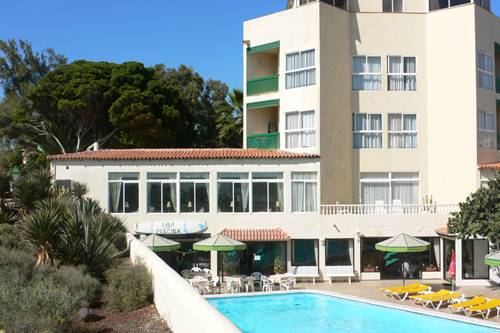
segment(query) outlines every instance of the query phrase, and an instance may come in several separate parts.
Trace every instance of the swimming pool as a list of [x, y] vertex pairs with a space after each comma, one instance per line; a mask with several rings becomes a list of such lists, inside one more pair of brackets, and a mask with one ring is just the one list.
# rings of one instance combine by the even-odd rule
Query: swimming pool
[[441, 333], [447, 332], [468, 333], [485, 333], [500, 332], [494, 328], [482, 326], [401, 310], [321, 294], [304, 292], [298, 293], [251, 296], [212, 298], [206, 299], [236, 325], [243, 333], [318, 333], [328, 332], [345, 333]]

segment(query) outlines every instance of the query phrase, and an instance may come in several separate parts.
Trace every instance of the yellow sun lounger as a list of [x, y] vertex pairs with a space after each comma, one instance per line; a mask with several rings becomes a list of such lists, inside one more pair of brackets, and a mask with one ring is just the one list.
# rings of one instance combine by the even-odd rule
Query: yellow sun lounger
[[430, 305], [435, 309], [439, 309], [442, 305], [446, 303], [447, 304], [451, 301], [457, 299], [464, 299], [465, 295], [461, 293], [457, 292], [449, 292], [448, 294], [439, 296], [431, 297], [427, 299], [422, 300], [420, 303], [425, 306], [429, 306]]
[[449, 305], [448, 307], [451, 312], [456, 313], [465, 312], [468, 307], [481, 305], [487, 302], [487, 298], [483, 296], [476, 296], [471, 299], [466, 301], [454, 304]]
[[404, 301], [408, 296], [417, 294], [432, 290], [431, 289], [431, 287], [424, 285], [419, 284], [419, 286], [411, 288], [397, 290], [397, 291], [391, 293], [392, 296], [402, 301]]
[[471, 316], [478, 315], [482, 315], [484, 319], [488, 319], [492, 311], [496, 310], [497, 312], [497, 318], [499, 317], [500, 311], [500, 299], [491, 299], [487, 301], [487, 302], [480, 305], [472, 306], [468, 307], [465, 311], [466, 315]]
[[383, 293], [389, 296], [391, 296], [393, 292], [396, 292], [402, 290], [415, 288], [420, 286], [422, 284], [418, 283], [412, 283], [412, 284], [405, 286], [395, 286], [391, 287], [381, 288], [380, 289]]
[[428, 299], [435, 297], [441, 296], [445, 296], [451, 293], [451, 292], [445, 289], [442, 289], [436, 292], [424, 294], [410, 296], [409, 298], [415, 300], [417, 304], [422, 301]]

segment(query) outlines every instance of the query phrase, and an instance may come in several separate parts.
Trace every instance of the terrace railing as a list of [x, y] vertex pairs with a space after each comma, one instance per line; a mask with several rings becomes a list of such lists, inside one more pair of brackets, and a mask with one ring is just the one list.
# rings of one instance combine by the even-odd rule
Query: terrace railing
[[429, 215], [448, 214], [459, 210], [459, 206], [456, 204], [335, 204], [333, 205], [321, 205], [321, 214], [324, 215], [416, 215], [425, 214]]

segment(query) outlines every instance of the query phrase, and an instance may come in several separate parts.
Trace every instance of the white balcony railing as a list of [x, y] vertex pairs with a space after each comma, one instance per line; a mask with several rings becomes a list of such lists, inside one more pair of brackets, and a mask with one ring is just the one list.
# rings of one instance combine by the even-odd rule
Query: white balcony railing
[[449, 214], [459, 210], [459, 206], [456, 204], [336, 204], [332, 205], [321, 205], [321, 214], [324, 215], [414, 215], [425, 214], [429, 215], [444, 214]]

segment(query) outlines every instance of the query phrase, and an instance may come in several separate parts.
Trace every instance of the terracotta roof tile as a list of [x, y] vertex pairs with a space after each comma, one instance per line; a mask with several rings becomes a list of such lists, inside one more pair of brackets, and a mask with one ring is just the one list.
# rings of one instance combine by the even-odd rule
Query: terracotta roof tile
[[222, 230], [221, 234], [228, 237], [241, 241], [286, 241], [290, 239], [289, 235], [285, 233], [282, 229], [278, 228], [272, 229], [226, 229]]
[[204, 160], [213, 159], [276, 159], [299, 158], [319, 158], [320, 155], [304, 153], [296, 153], [278, 150], [253, 149], [242, 149], [222, 148], [220, 149], [108, 149], [104, 150], [80, 152], [56, 155], [49, 156], [49, 160], [140, 160], [183, 160], [200, 159]]
[[500, 162], [496, 162], [494, 163], [479, 165], [479, 169], [482, 170], [500, 170]]

